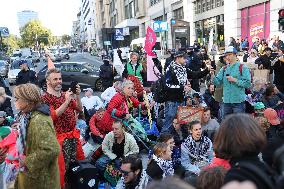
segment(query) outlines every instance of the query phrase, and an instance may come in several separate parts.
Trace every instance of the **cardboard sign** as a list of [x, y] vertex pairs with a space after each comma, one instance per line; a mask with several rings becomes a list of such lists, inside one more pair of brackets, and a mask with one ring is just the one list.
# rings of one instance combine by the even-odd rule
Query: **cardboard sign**
[[203, 110], [204, 109], [195, 107], [187, 106], [179, 106], [178, 109], [177, 115], [177, 119], [180, 124], [187, 124], [193, 121], [201, 121], [201, 119], [203, 115]]
[[265, 83], [264, 84], [269, 82], [270, 72], [270, 70], [266, 69], [262, 69], [264, 70], [253, 70], [253, 81], [255, 82], [257, 81], [261, 83]]

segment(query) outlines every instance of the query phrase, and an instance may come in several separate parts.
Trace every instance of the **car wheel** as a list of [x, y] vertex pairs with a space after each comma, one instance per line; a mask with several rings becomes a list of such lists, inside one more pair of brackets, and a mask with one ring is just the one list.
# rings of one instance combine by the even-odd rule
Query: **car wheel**
[[102, 83], [102, 80], [101, 79], [97, 79], [95, 86], [95, 89], [98, 91], [103, 92], [104, 90]]

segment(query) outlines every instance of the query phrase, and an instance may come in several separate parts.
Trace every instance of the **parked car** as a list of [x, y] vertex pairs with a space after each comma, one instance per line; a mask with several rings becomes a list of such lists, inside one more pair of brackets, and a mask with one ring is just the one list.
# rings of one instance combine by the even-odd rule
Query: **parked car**
[[21, 69], [20, 70], [19, 62], [22, 60], [26, 60], [29, 68], [30, 69], [35, 71], [35, 68], [33, 63], [32, 60], [28, 59], [18, 59], [16, 60], [15, 60], [10, 64], [8, 74], [8, 80], [10, 85], [15, 84], [16, 80], [16, 78]]
[[25, 58], [28, 59], [32, 60], [33, 63], [37, 63], [40, 62], [40, 53], [37, 51], [34, 52], [30, 55]]
[[0, 76], [3, 77], [7, 77], [8, 72], [9, 64], [8, 62], [4, 60], [0, 60]]
[[[99, 69], [96, 69], [92, 64], [83, 62], [62, 62], [60, 63], [54, 63], [55, 67], [59, 68], [61, 70], [63, 85], [62, 83], [63, 90], [68, 90], [70, 87], [72, 81], [76, 81], [80, 85], [81, 89], [90, 88], [91, 88], [98, 91], [103, 91], [102, 82], [100, 78], [99, 77]], [[37, 76], [38, 76], [39, 84], [42, 89], [46, 89], [46, 83], [45, 74], [47, 70], [47, 66], [46, 64], [39, 72]]]
[[76, 48], [72, 46], [71, 46], [69, 50], [70, 53], [77, 53], [77, 48]]
[[63, 59], [69, 60], [70, 58], [69, 53], [69, 49], [67, 48], [60, 48], [59, 52], [61, 56], [62, 60]]

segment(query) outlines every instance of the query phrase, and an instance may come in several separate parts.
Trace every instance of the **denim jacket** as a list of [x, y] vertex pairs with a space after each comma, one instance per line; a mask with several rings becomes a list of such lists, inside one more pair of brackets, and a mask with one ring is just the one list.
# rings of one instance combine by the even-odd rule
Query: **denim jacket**
[[[220, 69], [219, 73], [214, 77], [213, 81], [214, 85], [218, 86], [223, 85], [223, 102], [226, 103], [241, 103], [245, 101], [246, 96], [245, 92], [245, 88], [250, 88], [251, 86], [251, 74], [249, 69], [247, 66], [243, 65], [242, 70], [242, 75], [240, 72], [240, 62], [237, 62], [232, 65], [228, 65], [224, 71], [224, 67]], [[238, 80], [235, 82], [229, 82], [226, 77], [227, 73], [228, 74]]]

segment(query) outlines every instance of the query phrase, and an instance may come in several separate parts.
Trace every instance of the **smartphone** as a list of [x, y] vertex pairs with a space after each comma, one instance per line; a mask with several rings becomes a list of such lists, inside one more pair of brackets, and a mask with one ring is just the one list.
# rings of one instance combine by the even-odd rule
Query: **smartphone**
[[72, 81], [70, 85], [70, 88], [73, 93], [76, 94], [76, 90], [78, 82], [76, 81]]
[[226, 74], [226, 76], [230, 76], [230, 74]]

